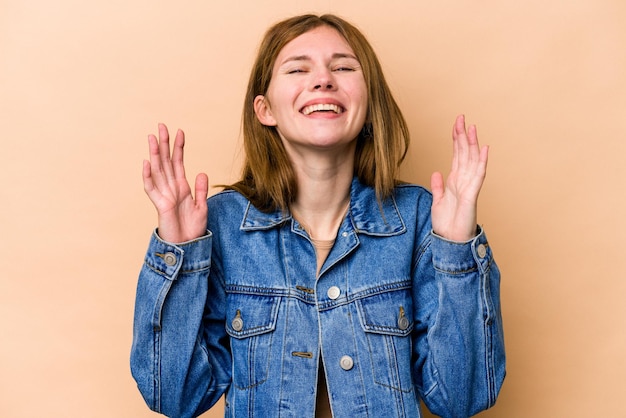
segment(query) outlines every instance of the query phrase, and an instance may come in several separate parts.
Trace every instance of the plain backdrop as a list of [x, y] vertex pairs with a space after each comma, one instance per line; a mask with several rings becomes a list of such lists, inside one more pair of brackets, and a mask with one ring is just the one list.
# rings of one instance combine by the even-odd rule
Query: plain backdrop
[[[456, 114], [466, 113], [468, 122], [477, 124], [480, 141], [491, 146], [488, 175], [480, 200], [479, 222], [485, 227], [502, 272], [502, 299], [509, 372], [497, 405], [481, 417], [625, 417], [624, 384], [626, 377], [626, 286], [621, 265], [624, 261], [626, 148], [626, 5], [623, 0], [431, 1], [416, 0], [272, 1], [45, 0], [0, 0], [0, 417], [151, 417], [130, 375], [128, 361], [136, 280], [156, 217], [140, 182], [142, 161], [147, 155], [147, 134], [156, 132], [159, 121], [187, 133], [187, 173], [192, 179], [199, 171], [207, 172], [213, 185], [237, 180], [241, 159], [241, 108], [249, 70], [262, 34], [271, 23], [294, 14], [333, 12], [355, 23], [369, 38], [381, 60], [390, 85], [411, 127], [412, 143], [402, 178], [428, 186], [432, 171], [448, 171], [451, 153], [451, 127]], [[222, 416], [219, 405], [205, 417]]]

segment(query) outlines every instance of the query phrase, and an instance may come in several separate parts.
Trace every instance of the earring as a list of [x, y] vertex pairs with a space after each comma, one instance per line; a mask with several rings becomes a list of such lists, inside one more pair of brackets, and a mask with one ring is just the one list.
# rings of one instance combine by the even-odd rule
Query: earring
[[360, 135], [363, 139], [371, 139], [373, 136], [373, 128], [371, 123], [367, 123], [363, 125]]

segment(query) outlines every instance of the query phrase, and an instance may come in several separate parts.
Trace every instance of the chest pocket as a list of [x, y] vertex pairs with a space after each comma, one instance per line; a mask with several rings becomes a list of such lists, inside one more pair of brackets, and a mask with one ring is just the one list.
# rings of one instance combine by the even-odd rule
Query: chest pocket
[[377, 384], [397, 390], [407, 392], [413, 390], [413, 384], [411, 376], [411, 340], [410, 336], [413, 329], [413, 322], [412, 318], [413, 304], [410, 289], [403, 289], [378, 294], [361, 299], [357, 301], [360, 322], [366, 335], [371, 363], [375, 381]]
[[226, 324], [226, 331], [231, 337], [231, 348], [233, 359], [233, 381], [235, 386], [240, 389], [248, 389], [263, 383], [267, 378], [271, 362], [272, 344], [281, 298], [276, 296], [268, 296], [236, 293], [228, 295], [228, 302]]

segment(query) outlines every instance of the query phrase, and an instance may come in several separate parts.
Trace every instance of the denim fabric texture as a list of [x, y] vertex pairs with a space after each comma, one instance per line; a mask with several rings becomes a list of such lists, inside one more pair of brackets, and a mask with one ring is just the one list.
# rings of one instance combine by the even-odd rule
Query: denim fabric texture
[[334, 417], [420, 417], [420, 398], [434, 414], [444, 417], [469, 417], [494, 404], [505, 376], [505, 357], [499, 293], [500, 274], [482, 228], [474, 239], [464, 243], [451, 242], [433, 234], [430, 219], [431, 194], [416, 185], [400, 185], [380, 207], [373, 190], [353, 180], [350, 207], [340, 227], [334, 246], [317, 276], [315, 250], [304, 228], [288, 213], [262, 213], [235, 191], [226, 191], [209, 198], [208, 235], [191, 242], [175, 245], [163, 241], [153, 233], [137, 287], [131, 370], [148, 407], [171, 417], [190, 417], [200, 415], [226, 394], [225, 417], [314, 417], [318, 370], [322, 358]]

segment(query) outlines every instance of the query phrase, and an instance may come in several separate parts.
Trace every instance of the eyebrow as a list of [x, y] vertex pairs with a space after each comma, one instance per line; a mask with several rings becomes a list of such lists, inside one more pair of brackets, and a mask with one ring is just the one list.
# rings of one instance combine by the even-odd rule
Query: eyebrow
[[[290, 57], [287, 58], [280, 64], [281, 66], [287, 63], [294, 61], [310, 61], [311, 57], [307, 55], [298, 55]], [[332, 56], [333, 61], [335, 59], [348, 58], [356, 60], [358, 63], [358, 59], [353, 54], [345, 53], [334, 53]]]

